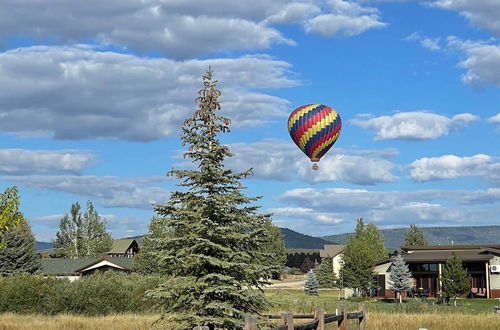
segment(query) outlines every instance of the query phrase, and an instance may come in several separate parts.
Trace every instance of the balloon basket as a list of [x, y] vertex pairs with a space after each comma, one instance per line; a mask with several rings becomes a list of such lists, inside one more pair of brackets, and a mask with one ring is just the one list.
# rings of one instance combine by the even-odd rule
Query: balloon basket
[[318, 164], [313, 164], [312, 167], [313, 170], [318, 170], [319, 168]]

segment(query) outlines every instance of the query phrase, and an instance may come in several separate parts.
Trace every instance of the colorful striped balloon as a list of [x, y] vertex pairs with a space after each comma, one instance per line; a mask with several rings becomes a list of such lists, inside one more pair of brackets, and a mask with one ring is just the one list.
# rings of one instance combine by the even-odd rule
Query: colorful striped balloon
[[339, 114], [332, 108], [328, 106], [320, 104], [310, 104], [299, 107], [290, 114], [288, 121], [288, 128], [291, 138], [300, 149], [310, 158], [312, 162], [318, 162], [321, 158], [333, 145], [339, 137], [341, 129], [341, 120]]

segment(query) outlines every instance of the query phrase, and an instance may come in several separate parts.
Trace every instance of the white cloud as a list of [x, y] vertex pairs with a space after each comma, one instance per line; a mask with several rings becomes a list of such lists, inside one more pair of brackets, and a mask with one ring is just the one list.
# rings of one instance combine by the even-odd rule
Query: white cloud
[[291, 40], [284, 37], [275, 29], [258, 22], [277, 12], [286, 1], [278, 1], [274, 6], [263, 0], [243, 1], [173, 1], [151, 0], [146, 1], [124, 0], [109, 0], [105, 2], [96, 0], [80, 1], [49, 0], [42, 2], [34, 0], [24, 0], [3, 4], [0, 16], [0, 32], [4, 37], [17, 36], [23, 37], [28, 36], [43, 40], [54, 40], [66, 43], [80, 42], [84, 40], [96, 40], [102, 43], [123, 46], [142, 51], [159, 51], [171, 58], [184, 58], [207, 54], [229, 49], [254, 49], [267, 48], [276, 43], [294, 44]]
[[494, 116], [488, 118], [488, 122], [489, 122], [496, 124], [499, 128], [500, 126], [500, 113], [499, 113]]
[[495, 35], [500, 35], [500, 22], [498, 18], [500, 17], [500, 2], [496, 0], [439, 0], [432, 2], [432, 5], [443, 9], [456, 11], [473, 23], [475, 25], [488, 30]]
[[302, 25], [306, 31], [329, 37], [346, 37], [359, 34], [369, 29], [384, 27], [386, 23], [381, 22], [377, 9], [360, 5], [357, 1], [331, 0], [238, 0], [200, 0], [150, 0], [146, 1], [126, 0], [109, 0], [105, 2], [94, 0], [80, 1], [49, 0], [42, 2], [35, 0], [23, 0], [4, 4], [0, 13], [0, 38], [19, 37], [27, 37], [35, 39], [38, 43], [53, 42], [74, 44], [90, 40], [105, 45], [111, 45], [144, 52], [160, 52], [170, 58], [183, 59], [231, 50], [265, 49], [277, 44], [295, 45], [294, 41], [284, 36], [275, 26], [279, 24], [290, 23]]
[[471, 157], [460, 157], [453, 155], [446, 155], [438, 157], [428, 158], [422, 158], [417, 160], [410, 164], [411, 172], [411, 176], [414, 180], [421, 181], [425, 181], [446, 179], [450, 179], [468, 176], [488, 176], [493, 166], [500, 166], [500, 163], [494, 164], [491, 156], [482, 154], [478, 154]]
[[441, 50], [440, 42], [440, 38], [434, 38], [434, 39], [420, 35], [418, 32], [414, 32], [408, 36], [403, 39], [403, 40], [408, 41], [418, 41], [422, 47], [432, 51], [436, 51]]
[[489, 85], [500, 86], [500, 45], [491, 44], [484, 42], [464, 41], [454, 37], [448, 37], [448, 47], [457, 49], [463, 52], [466, 58], [457, 64], [460, 67], [466, 69], [466, 73], [462, 77], [463, 82], [468, 84]]
[[169, 191], [159, 187], [151, 186], [151, 183], [159, 183], [167, 179], [162, 177], [134, 178], [125, 178], [110, 176], [95, 176], [85, 175], [81, 176], [65, 175], [26, 175], [24, 176], [4, 176], [3, 179], [29, 187], [67, 193], [82, 196], [93, 200], [97, 199], [104, 207], [122, 207], [152, 209], [152, 204], [157, 202], [162, 203], [168, 200], [169, 196]]
[[277, 180], [287, 180], [298, 179], [309, 182], [322, 182], [341, 181], [363, 185], [373, 185], [377, 183], [393, 181], [397, 179], [392, 173], [395, 168], [394, 164], [385, 158], [394, 156], [397, 151], [393, 150], [372, 151], [356, 150], [351, 151], [333, 147], [327, 155], [323, 157], [319, 163], [319, 170], [314, 172], [311, 168], [311, 162], [293, 143], [279, 140], [265, 140], [261, 142], [232, 144], [230, 147], [235, 156], [228, 160], [228, 165], [240, 171], [253, 167], [254, 171], [254, 178]]
[[78, 174], [89, 165], [92, 163], [95, 157], [91, 154], [74, 150], [38, 150], [16, 149], [0, 149], [0, 174], [14, 175], [37, 174], [46, 174], [67, 173]]
[[350, 121], [351, 123], [365, 129], [375, 131], [375, 140], [394, 139], [421, 140], [435, 139], [444, 135], [448, 135], [451, 131], [456, 130], [469, 125], [478, 119], [478, 117], [469, 113], [458, 114], [450, 118], [441, 115], [420, 111], [413, 112], [403, 112], [397, 113], [391, 116], [383, 116], [371, 118], [359, 117]]
[[[407, 192], [403, 191], [371, 191], [362, 189], [328, 188], [321, 189], [307, 188], [299, 188], [286, 191], [278, 199], [287, 205], [284, 209], [293, 210], [310, 209], [317, 213], [339, 220], [338, 224], [323, 227], [323, 235], [341, 230], [345, 232], [352, 231], [355, 219], [362, 217], [366, 221], [372, 221], [381, 227], [407, 226], [412, 223], [423, 225], [481, 225], [495, 223], [500, 223], [500, 189], [495, 189], [471, 191], [461, 190], [424, 190]], [[286, 225], [293, 228], [307, 228], [303, 222], [302, 211], [295, 214], [289, 212], [286, 216]], [[491, 204], [486, 208], [484, 204]]]
[[327, 37], [348, 37], [357, 35], [370, 29], [386, 27], [387, 23], [381, 22], [376, 8], [370, 7], [364, 7], [354, 1], [330, 0], [328, 3], [330, 10], [312, 18], [305, 23], [305, 31], [317, 34]]
[[0, 131], [24, 135], [47, 135], [59, 139], [110, 138], [140, 141], [147, 141], [178, 134], [181, 121], [190, 115], [196, 107], [193, 101], [201, 84], [201, 75], [211, 64], [223, 93], [221, 99], [224, 114], [233, 119], [233, 126], [256, 126], [275, 116], [285, 117], [288, 101], [255, 90], [296, 86], [298, 82], [289, 77], [290, 64], [265, 56], [248, 56], [232, 59], [195, 60], [179, 62], [166, 59], [143, 58], [132, 55], [98, 51], [87, 46], [71, 47], [52, 47], [38, 46], [11, 50], [0, 54]]

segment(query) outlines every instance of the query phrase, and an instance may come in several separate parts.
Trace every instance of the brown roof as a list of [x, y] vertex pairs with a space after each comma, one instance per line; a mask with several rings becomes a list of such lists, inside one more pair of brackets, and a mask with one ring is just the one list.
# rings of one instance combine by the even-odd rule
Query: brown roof
[[404, 251], [430, 250], [463, 250], [478, 249], [489, 248], [496, 249], [500, 250], [500, 244], [480, 244], [478, 245], [436, 245], [414, 246], [403, 246], [400, 248]]
[[[475, 249], [477, 250], [472, 250], [446, 251], [442, 250], [426, 251], [417, 251], [403, 255], [403, 257], [407, 263], [416, 263], [439, 262], [446, 262], [447, 259], [451, 258], [453, 252], [457, 254], [464, 262], [483, 261], [487, 261], [491, 260], [494, 256], [493, 254], [489, 254], [488, 251], [481, 249]], [[499, 256], [500, 255], [500, 251], [498, 251]]]
[[320, 250], [320, 257], [323, 258], [332, 258], [343, 252], [345, 245], [324, 245], [324, 249]]

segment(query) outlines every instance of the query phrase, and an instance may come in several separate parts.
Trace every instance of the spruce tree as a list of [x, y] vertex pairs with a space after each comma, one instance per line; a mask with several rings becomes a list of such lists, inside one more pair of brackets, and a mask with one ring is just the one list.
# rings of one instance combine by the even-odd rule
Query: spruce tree
[[5, 245], [5, 247], [0, 250], [0, 276], [10, 276], [22, 273], [27, 273], [32, 274], [38, 272], [41, 267], [40, 261], [36, 253], [36, 247], [35, 238], [27, 221], [24, 219], [16, 227], [3, 233], [0, 238]]
[[422, 229], [415, 224], [411, 224], [409, 230], [405, 234], [405, 246], [420, 246], [427, 245], [427, 243], [424, 237], [424, 234]]
[[165, 273], [169, 274], [164, 283], [147, 294], [164, 302], [166, 313], [161, 317], [170, 329], [190, 329], [197, 325], [206, 325], [211, 329], [220, 328], [237, 329], [242, 328], [244, 318], [269, 306], [263, 294], [263, 287], [271, 276], [274, 268], [264, 263], [269, 256], [265, 249], [265, 244], [269, 239], [269, 233], [266, 228], [271, 216], [257, 214], [258, 208], [254, 203], [259, 197], [246, 197], [242, 192], [241, 179], [251, 175], [251, 170], [237, 174], [224, 166], [225, 159], [232, 156], [227, 146], [222, 145], [218, 139], [219, 134], [229, 132], [230, 120], [218, 114], [220, 107], [218, 99], [221, 94], [216, 88], [216, 81], [212, 80], [212, 72], [210, 68], [203, 77], [203, 87], [199, 92], [198, 109], [183, 123], [181, 141], [189, 147], [184, 156], [193, 162], [194, 168], [180, 170], [176, 169], [168, 172], [180, 179], [180, 190], [172, 192], [167, 203], [155, 206], [156, 213], [164, 219], [170, 233], [163, 238], [161, 244], [163, 248], [159, 256]]
[[59, 230], [56, 234], [56, 238], [52, 243], [55, 249], [57, 255], [73, 259], [85, 257], [97, 257], [104, 254], [110, 250], [112, 246], [112, 240], [111, 235], [105, 230], [106, 221], [102, 220], [90, 201], [88, 201], [85, 213], [82, 216], [80, 204], [77, 202], [71, 205], [70, 214], [65, 214], [61, 220], [59, 226]]
[[[6, 189], [0, 196], [0, 235], [12, 229], [21, 224], [24, 219], [23, 215], [19, 209], [20, 205], [20, 200], [17, 187], [13, 186]], [[0, 250], [5, 247], [5, 242], [0, 240]]]
[[389, 280], [390, 286], [389, 284], [390, 289], [398, 295], [400, 303], [402, 303], [402, 293], [410, 291], [413, 287], [412, 282], [412, 275], [410, 271], [401, 254], [397, 254], [393, 259], [391, 265]]
[[311, 270], [307, 273], [307, 277], [306, 280], [304, 284], [304, 290], [307, 295], [310, 295], [319, 296], [319, 284], [316, 278], [313, 270]]
[[447, 298], [454, 298], [454, 304], [456, 307], [456, 298], [460, 296], [464, 295], [468, 293], [470, 289], [470, 276], [467, 270], [463, 267], [462, 263], [462, 259], [453, 251], [451, 258], [447, 259], [441, 278], [442, 286], [441, 290], [443, 295]]
[[265, 261], [265, 264], [273, 268], [272, 275], [272, 279], [280, 279], [281, 273], [285, 264], [287, 260], [285, 245], [282, 234], [280, 228], [274, 225], [269, 221], [265, 226], [266, 230], [268, 234], [269, 238], [264, 244], [263, 250], [269, 255]]
[[333, 267], [333, 263], [332, 258], [325, 258], [319, 266], [315, 268], [316, 277], [318, 281], [320, 288], [332, 288], [336, 287], [336, 277], [334, 273]]

